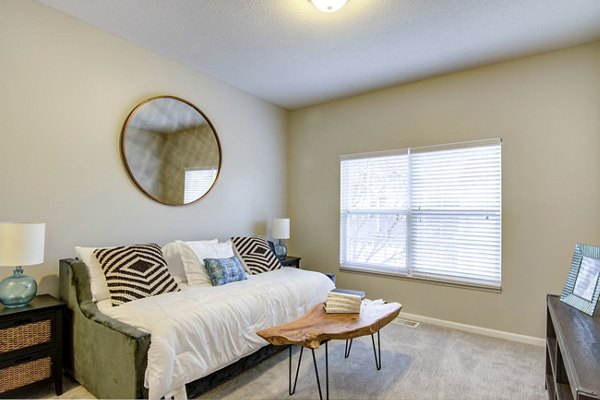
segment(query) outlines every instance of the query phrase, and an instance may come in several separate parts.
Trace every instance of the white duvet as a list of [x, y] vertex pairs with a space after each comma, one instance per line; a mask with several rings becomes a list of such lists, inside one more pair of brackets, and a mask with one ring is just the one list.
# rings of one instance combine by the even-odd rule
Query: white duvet
[[321, 273], [286, 267], [275, 271], [249, 276], [248, 280], [230, 283], [219, 287], [194, 287], [175, 293], [169, 293], [130, 302], [102, 311], [107, 315], [151, 334], [151, 342], [148, 354], [148, 364], [145, 377], [145, 386], [149, 389], [149, 399], [157, 399], [175, 391], [180, 392], [186, 383], [205, 376], [255, 351], [268, 343], [254, 332], [298, 318], [315, 305], [325, 301], [327, 294], [334, 286], [330, 279]]

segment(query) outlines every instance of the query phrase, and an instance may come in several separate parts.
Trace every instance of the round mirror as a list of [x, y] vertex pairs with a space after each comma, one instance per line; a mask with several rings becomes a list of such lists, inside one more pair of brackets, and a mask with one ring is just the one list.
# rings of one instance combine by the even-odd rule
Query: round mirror
[[121, 154], [129, 175], [140, 190], [155, 201], [168, 205], [184, 205], [198, 200], [208, 193], [217, 180], [221, 162], [221, 150], [219, 140], [215, 130], [208, 118], [196, 107], [187, 101], [173, 96], [162, 96], [146, 100], [133, 109], [125, 122], [121, 136]]

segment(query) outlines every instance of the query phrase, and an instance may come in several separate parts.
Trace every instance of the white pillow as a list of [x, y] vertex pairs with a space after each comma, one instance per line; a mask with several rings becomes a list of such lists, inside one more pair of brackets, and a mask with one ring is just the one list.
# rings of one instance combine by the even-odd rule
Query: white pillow
[[[171, 242], [162, 247], [162, 252], [167, 264], [168, 269], [170, 273], [175, 279], [179, 283], [186, 283], [186, 276], [182, 260], [180, 248], [179, 244], [177, 242]], [[213, 240], [200, 241], [198, 242], [205, 243], [218, 243], [218, 239], [211, 239]]]
[[[183, 264], [180, 247], [176, 240], [176, 242], [171, 242], [162, 247], [162, 251], [164, 256], [167, 263], [168, 270], [178, 283], [187, 283], [187, 280], [185, 270]], [[219, 239], [211, 239], [213, 240], [198, 241], [184, 242], [187, 243], [208, 243], [217, 244]]]
[[[93, 251], [97, 249], [97, 247], [75, 247], [75, 252], [78, 259], [84, 262], [87, 268], [89, 277], [92, 297], [93, 302], [97, 302], [111, 298], [104, 273], [101, 266], [96, 258], [93, 254]], [[112, 247], [103, 247], [107, 249]]]
[[231, 241], [221, 243], [199, 242], [188, 242], [176, 241], [180, 248], [181, 256], [188, 285], [207, 286], [212, 286], [209, 276], [204, 266], [203, 258], [226, 258], [233, 257], [234, 255]]

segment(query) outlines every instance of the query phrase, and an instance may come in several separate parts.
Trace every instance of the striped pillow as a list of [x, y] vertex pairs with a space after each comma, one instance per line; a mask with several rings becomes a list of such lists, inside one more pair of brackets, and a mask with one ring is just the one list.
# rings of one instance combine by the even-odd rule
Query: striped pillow
[[279, 260], [270, 248], [266, 239], [259, 236], [254, 236], [252, 237], [232, 237], [231, 239], [234, 245], [236, 251], [246, 266], [250, 274], [258, 274], [264, 272], [280, 269], [282, 266]]
[[105, 275], [113, 306], [117, 306], [130, 301], [163, 293], [180, 291], [179, 286], [169, 272], [160, 247], [156, 244], [139, 244], [135, 245], [96, 249], [93, 253], [100, 264]]

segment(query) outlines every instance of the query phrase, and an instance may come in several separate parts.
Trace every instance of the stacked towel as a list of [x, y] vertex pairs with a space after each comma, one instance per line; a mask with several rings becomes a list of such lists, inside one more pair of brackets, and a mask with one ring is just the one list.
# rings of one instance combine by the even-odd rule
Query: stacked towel
[[361, 303], [361, 297], [356, 295], [336, 292], [329, 292], [327, 298], [325, 305], [325, 309], [326, 313], [360, 313]]

